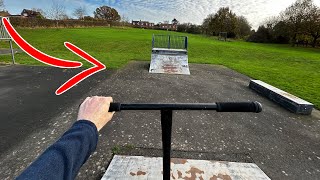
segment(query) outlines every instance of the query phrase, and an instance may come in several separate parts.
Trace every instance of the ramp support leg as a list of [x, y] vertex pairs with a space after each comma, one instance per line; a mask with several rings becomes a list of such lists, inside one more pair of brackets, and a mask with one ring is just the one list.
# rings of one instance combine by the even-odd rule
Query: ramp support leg
[[15, 61], [14, 52], [12, 44], [12, 40], [9, 40], [10, 46], [12, 57], [12, 63], [15, 64]]
[[152, 48], [156, 47], [155, 46], [155, 36], [153, 34], [152, 43]]
[[163, 154], [163, 180], [170, 180], [171, 172], [171, 143], [172, 125], [172, 110], [161, 110], [161, 120], [162, 136]]
[[185, 37], [185, 48], [187, 51], [188, 47], [188, 37]]

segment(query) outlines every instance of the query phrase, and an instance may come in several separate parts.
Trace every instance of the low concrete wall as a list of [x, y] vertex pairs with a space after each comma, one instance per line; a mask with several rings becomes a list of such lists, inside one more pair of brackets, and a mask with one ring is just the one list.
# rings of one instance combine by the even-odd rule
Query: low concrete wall
[[312, 112], [314, 105], [304, 100], [297, 97], [277, 88], [258, 80], [251, 80], [249, 87], [259, 93], [271, 100], [279, 104], [285, 108], [297, 114], [310, 115]]

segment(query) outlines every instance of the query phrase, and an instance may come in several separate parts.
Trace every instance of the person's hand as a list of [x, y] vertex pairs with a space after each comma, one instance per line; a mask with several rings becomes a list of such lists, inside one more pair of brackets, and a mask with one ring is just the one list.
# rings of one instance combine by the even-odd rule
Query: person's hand
[[81, 105], [79, 109], [78, 116], [77, 120], [86, 120], [90, 121], [96, 125], [98, 131], [100, 131], [112, 118], [114, 114], [114, 112], [107, 112], [109, 111], [110, 103], [114, 101], [113, 100], [112, 97], [101, 97], [96, 96], [92, 97], [87, 97], [83, 103]]

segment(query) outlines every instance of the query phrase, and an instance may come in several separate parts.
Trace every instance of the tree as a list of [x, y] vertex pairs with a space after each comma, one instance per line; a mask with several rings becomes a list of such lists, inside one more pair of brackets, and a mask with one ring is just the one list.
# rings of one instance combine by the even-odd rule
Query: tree
[[312, 0], [297, 0], [297, 1], [286, 9], [281, 15], [281, 20], [285, 22], [287, 24], [291, 39], [292, 45], [294, 46], [297, 40], [297, 36], [300, 34], [304, 34], [306, 31], [305, 27], [303, 25], [303, 21], [305, 20], [306, 16], [310, 10], [310, 8], [312, 5]]
[[5, 11], [5, 9], [4, 0], [0, 0], [0, 11]]
[[48, 14], [47, 12], [49, 18], [55, 20], [63, 20], [67, 17], [66, 10], [66, 9], [62, 1], [58, 0], [52, 0], [52, 4], [50, 10], [49, 8]]
[[309, 34], [312, 38], [312, 47], [315, 47], [318, 39], [320, 38], [320, 10], [316, 5], [312, 4], [311, 3], [308, 11], [305, 17], [303, 24], [306, 29], [308, 35]]
[[274, 42], [277, 43], [285, 44], [289, 43], [290, 39], [289, 28], [285, 22], [281, 21], [279, 22], [277, 22], [274, 26], [272, 30], [273, 30]]
[[208, 35], [215, 35], [212, 27], [210, 26], [212, 25], [211, 22], [212, 22], [214, 18], [214, 14], [210, 14], [207, 16], [208, 17], [204, 19], [202, 26], [203, 32]]
[[183, 24], [179, 24], [177, 27], [177, 31], [180, 32], [185, 32], [193, 34], [200, 34], [201, 32], [201, 26], [200, 26], [193, 24], [189, 23], [185, 23]]
[[61, 17], [60, 21], [61, 20], [67, 20], [71, 18], [66, 14], [62, 14]]
[[264, 23], [268, 27], [259, 27], [259, 30], [250, 37], [247, 41], [260, 42], [288, 43], [291, 42], [293, 46], [298, 45], [303, 45], [307, 46], [311, 43], [314, 48], [317, 44], [320, 37], [320, 9], [313, 2], [313, 0], [296, 0], [296, 1], [282, 12], [281, 12], [280, 16], [268, 18]]
[[270, 43], [274, 40], [272, 40], [272, 35], [270, 31], [271, 30], [263, 26], [260, 26], [257, 31], [248, 38], [247, 41], [251, 42], [262, 43]]
[[88, 21], [92, 21], [96, 20], [96, 19], [90, 16], [85, 16], [84, 15], [83, 20]]
[[229, 37], [235, 37], [236, 35], [236, 31], [237, 21], [236, 14], [235, 14], [227, 7], [225, 8], [220, 8], [216, 14], [214, 16], [213, 21], [210, 22], [211, 25], [210, 26], [216, 34], [219, 34], [221, 32], [227, 32]]
[[239, 16], [238, 18], [237, 16], [237, 36], [241, 38], [242, 38], [250, 34], [251, 32], [251, 27], [247, 19], [243, 16]]
[[130, 26], [131, 24], [129, 20], [129, 18], [124, 15], [122, 15], [121, 20], [121, 25], [124, 26]]
[[117, 10], [108, 6], [102, 6], [98, 8], [97, 8], [95, 12], [94, 13], [94, 17], [98, 19], [110, 21], [120, 21], [121, 19], [121, 18]]
[[79, 7], [75, 9], [73, 13], [73, 15], [77, 17], [78, 19], [82, 20], [87, 13], [86, 12], [86, 8], [84, 7]]
[[177, 27], [177, 32], [186, 32], [188, 27], [187, 28], [188, 24], [186, 23], [182, 24], [179, 24]]
[[250, 34], [251, 32], [251, 27], [247, 19], [243, 16], [239, 16], [239, 17], [234, 13], [227, 7], [224, 7], [219, 9], [217, 13], [208, 15], [206, 19], [204, 19], [202, 26], [202, 31], [206, 34], [215, 36], [216, 35], [220, 34], [220, 32], [227, 32], [228, 36], [228, 37], [233, 38], [237, 36], [238, 37], [243, 37]]
[[178, 25], [179, 23], [179, 22], [175, 17], [172, 21], [172, 24]]
[[188, 28], [186, 32], [188, 33], [195, 34], [200, 34], [201, 32], [201, 27], [197, 25], [193, 24], [189, 24]]
[[30, 10], [40, 13], [37, 17], [37, 18], [44, 19], [46, 16], [46, 14], [42, 9], [38, 8], [33, 8]]

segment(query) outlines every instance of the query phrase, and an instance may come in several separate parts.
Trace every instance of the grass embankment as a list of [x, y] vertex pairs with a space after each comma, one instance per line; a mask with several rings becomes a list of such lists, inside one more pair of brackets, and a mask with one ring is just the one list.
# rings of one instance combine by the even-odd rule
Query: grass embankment
[[[262, 44], [257, 44], [238, 41], [232, 42], [221, 42], [213, 38], [209, 38], [198, 35], [193, 35], [187, 34], [189, 37], [189, 59], [190, 63], [196, 63], [219, 64], [233, 69], [256, 79], [259, 79], [291, 93], [313, 103], [320, 109], [320, 50], [309, 48], [293, 48], [288, 45]], [[98, 59], [112, 69], [119, 68], [131, 60], [150, 60], [151, 42], [152, 34], [162, 34], [168, 32], [160, 31], [137, 29], [107, 28], [84, 28], [82, 29], [18, 29], [18, 32], [32, 45], [42, 51], [56, 57], [72, 60], [81, 60], [78, 56], [74, 55], [63, 46], [64, 41], [68, 41], [76, 45]], [[42, 64], [24, 54], [19, 54], [15, 56], [19, 64], [26, 64], [39, 65]], [[10, 62], [10, 56], [0, 56], [0, 62]], [[180, 33], [169, 32], [172, 34], [182, 34]], [[2, 42], [0, 48], [5, 46]], [[85, 66], [90, 66], [87, 62]]]

